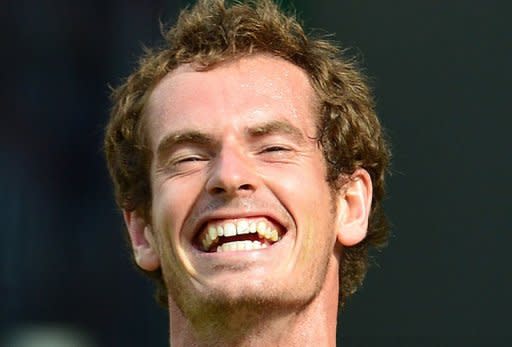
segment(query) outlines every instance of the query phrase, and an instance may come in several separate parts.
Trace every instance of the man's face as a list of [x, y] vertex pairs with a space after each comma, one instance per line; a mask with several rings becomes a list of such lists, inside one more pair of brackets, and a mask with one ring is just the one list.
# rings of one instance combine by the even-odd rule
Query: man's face
[[255, 55], [219, 65], [208, 71], [199, 72], [187, 65], [179, 67], [163, 79], [151, 94], [146, 112], [146, 119], [153, 156], [150, 174], [152, 190], [151, 227], [154, 239], [153, 244], [172, 298], [183, 311], [187, 305], [199, 305], [209, 301], [234, 303], [246, 301], [263, 302], [304, 303], [313, 298], [322, 287], [328, 272], [336, 272], [338, 267], [332, 265], [334, 259], [336, 208], [326, 177], [326, 169], [321, 150], [317, 144], [315, 104], [314, 92], [305, 73], [294, 65], [281, 59], [263, 55]]

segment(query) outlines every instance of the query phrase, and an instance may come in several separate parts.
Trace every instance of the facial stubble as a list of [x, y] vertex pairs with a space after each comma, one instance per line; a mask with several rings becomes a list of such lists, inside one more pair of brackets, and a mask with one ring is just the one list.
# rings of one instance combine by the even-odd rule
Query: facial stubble
[[[325, 281], [333, 249], [328, 245], [333, 245], [335, 241], [334, 236], [331, 242], [326, 242], [323, 249], [316, 250], [322, 254], [315, 267], [309, 267], [303, 278], [297, 278], [295, 287], [274, 285], [270, 280], [264, 290], [254, 291], [249, 291], [249, 294], [241, 293], [234, 295], [221, 287], [208, 288], [207, 292], [197, 290], [192, 282], [179, 273], [177, 267], [172, 265], [173, 260], [168, 257], [163, 261], [168, 264], [163, 264], [163, 274], [168, 289], [169, 297], [199, 335], [206, 334], [205, 339], [212, 339], [215, 332], [222, 331], [226, 333], [232, 331], [237, 334], [246, 333], [257, 325], [263, 319], [268, 321], [275, 317], [283, 316], [290, 313], [299, 312], [309, 305], [320, 292]], [[320, 231], [334, 233], [336, 210], [336, 192], [332, 192], [330, 202], [330, 219], [327, 230]], [[237, 272], [243, 272], [248, 265], [241, 265], [237, 264], [226, 270]], [[313, 284], [306, 292], [297, 290], [297, 286], [305, 287], [300, 281]], [[309, 230], [309, 235], [313, 237], [313, 231]], [[163, 244], [172, 245], [164, 242]]]

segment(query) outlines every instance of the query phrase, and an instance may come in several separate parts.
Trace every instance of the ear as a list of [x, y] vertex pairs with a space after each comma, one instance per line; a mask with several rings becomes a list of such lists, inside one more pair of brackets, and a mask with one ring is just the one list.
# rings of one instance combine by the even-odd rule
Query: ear
[[371, 208], [373, 188], [371, 178], [367, 171], [363, 169], [357, 169], [344, 184], [338, 197], [337, 234], [338, 241], [344, 246], [352, 246], [360, 242], [366, 237], [368, 225], [368, 221]]
[[158, 255], [154, 235], [151, 226], [145, 222], [144, 218], [135, 211], [130, 211], [123, 210], [124, 219], [128, 230], [132, 248], [137, 265], [144, 270], [149, 271], [153, 271], [158, 269], [160, 265], [160, 260]]

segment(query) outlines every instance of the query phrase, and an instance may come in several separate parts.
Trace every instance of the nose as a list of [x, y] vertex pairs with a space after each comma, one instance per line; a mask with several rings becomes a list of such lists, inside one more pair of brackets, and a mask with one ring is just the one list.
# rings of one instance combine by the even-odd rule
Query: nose
[[232, 197], [237, 196], [250, 195], [256, 190], [258, 182], [258, 177], [253, 166], [245, 155], [234, 150], [224, 149], [216, 159], [215, 163], [211, 169], [210, 175], [206, 184], [206, 189], [209, 194], [214, 195], [224, 195]]

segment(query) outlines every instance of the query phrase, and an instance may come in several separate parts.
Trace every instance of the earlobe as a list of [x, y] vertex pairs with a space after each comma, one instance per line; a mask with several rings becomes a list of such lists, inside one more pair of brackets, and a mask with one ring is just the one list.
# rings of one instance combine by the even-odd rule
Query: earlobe
[[144, 270], [149, 271], [153, 271], [158, 269], [160, 265], [160, 262], [156, 246], [154, 235], [150, 225], [135, 211], [129, 211], [123, 210], [123, 215], [128, 231], [135, 260], [138, 266]]
[[357, 169], [350, 177], [343, 187], [338, 199], [337, 238], [340, 243], [344, 246], [352, 246], [362, 241], [366, 236], [368, 225], [368, 221], [371, 208], [372, 198], [372, 182], [370, 176], [366, 170], [362, 169]]

